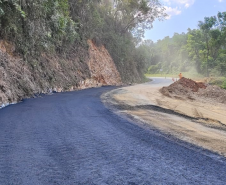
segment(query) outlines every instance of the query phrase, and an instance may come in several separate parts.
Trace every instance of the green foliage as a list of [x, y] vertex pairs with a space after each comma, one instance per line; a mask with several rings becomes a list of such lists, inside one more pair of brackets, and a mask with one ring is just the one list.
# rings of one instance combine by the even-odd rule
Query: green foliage
[[20, 14], [21, 16], [25, 18], [26, 15], [24, 11], [22, 10], [20, 5], [19, 4], [19, 0], [0, 0], [0, 17], [4, 15], [7, 10], [11, 10], [11, 8], [17, 10]]
[[160, 73], [160, 69], [161, 69], [159, 65], [160, 64], [156, 65], [151, 65], [148, 69], [148, 73], [153, 74]]
[[79, 21], [79, 34], [82, 41], [89, 39], [92, 39], [97, 45], [102, 44], [106, 47], [113, 59], [122, 77], [123, 81], [131, 81], [129, 82], [141, 81], [144, 71], [146, 58], [142, 50], [136, 47], [137, 41], [140, 40], [143, 35], [144, 29], [151, 27], [153, 21], [157, 18], [164, 18], [163, 8], [158, 1], [154, 0], [149, 1], [145, 0], [140, 1], [134, 0], [119, 0], [113, 1], [109, 0], [95, 1], [87, 1], [89, 0], [80, 1], [68, 0], [71, 8], [71, 16], [74, 21]]
[[226, 12], [219, 12], [217, 16], [208, 17], [204, 18], [204, 21], [199, 21], [199, 29], [195, 29], [193, 30], [189, 29], [187, 34], [184, 33], [180, 34], [175, 33], [172, 38], [166, 37], [162, 40], [159, 41], [149, 48], [150, 53], [148, 57], [153, 59], [148, 63], [148, 67], [155, 64], [160, 63], [165, 73], [188, 72], [191, 68], [195, 67], [198, 73], [207, 76], [211, 75], [214, 76], [226, 76]]
[[142, 76], [145, 66], [145, 62], [148, 58], [147, 50], [144, 53], [140, 47], [139, 50], [136, 46], [143, 36], [144, 30], [152, 27], [152, 24], [155, 19], [164, 19], [165, 15], [164, 11], [164, 7], [160, 4], [158, 0], [142, 0], [140, 1], [134, 0], [47, 0], [23, 1], [19, 0], [0, 0], [0, 38], [14, 42], [17, 50], [26, 60], [35, 61], [32, 59], [40, 57], [40, 53], [47, 52], [52, 52], [61, 54], [67, 56], [71, 56], [71, 52], [76, 50], [76, 46], [87, 46], [87, 39], [92, 39], [98, 45], [103, 45], [107, 48], [115, 63], [122, 77], [123, 81], [141, 81]]
[[225, 89], [226, 89], [226, 81], [225, 79], [222, 85], [222, 88]]
[[14, 42], [16, 45], [17, 51], [23, 54], [23, 56], [30, 56], [39, 55], [40, 52], [45, 51], [54, 51], [72, 42], [76, 39], [77, 35], [76, 30], [76, 23], [70, 18], [69, 13], [69, 6], [67, 0], [40, 0], [29, 2], [22, 1], [16, 0], [2, 0], [0, 3], [0, 12], [2, 12], [0, 19], [0, 36], [7, 40]]

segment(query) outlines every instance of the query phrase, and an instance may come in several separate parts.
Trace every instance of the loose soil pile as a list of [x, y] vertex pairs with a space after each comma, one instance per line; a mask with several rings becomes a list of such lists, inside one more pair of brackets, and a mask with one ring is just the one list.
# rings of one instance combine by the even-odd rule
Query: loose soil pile
[[226, 90], [223, 89], [218, 86], [216, 86], [208, 85], [206, 89], [205, 90], [201, 89], [197, 92], [197, 95], [200, 97], [207, 98], [215, 101], [221, 103], [226, 103]]
[[203, 99], [212, 100], [221, 103], [226, 103], [226, 90], [223, 89], [217, 86], [207, 85], [201, 82], [196, 82], [190, 79], [184, 78], [183, 76], [183, 78], [167, 87], [163, 87], [160, 91], [163, 95], [173, 98], [182, 99], [189, 99], [193, 100], [198, 99]]

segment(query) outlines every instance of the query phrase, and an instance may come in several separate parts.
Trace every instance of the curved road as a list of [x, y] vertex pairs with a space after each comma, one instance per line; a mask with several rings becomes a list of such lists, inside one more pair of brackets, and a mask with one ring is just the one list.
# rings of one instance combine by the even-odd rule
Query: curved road
[[[0, 185], [50, 185], [54, 184], [65, 185], [81, 184], [88, 185], [99, 185], [116, 184], [120, 185], [179, 184], [226, 184], [226, 162], [215, 157], [209, 157], [211, 153], [205, 154], [200, 150], [190, 149], [175, 142], [170, 140], [153, 130], [146, 130], [132, 123], [124, 118], [119, 117], [107, 109], [102, 103], [100, 99], [101, 93], [114, 89], [111, 86], [74, 92], [62, 93], [35, 99], [30, 99], [18, 104], [10, 106], [4, 109], [0, 110]], [[153, 83], [165, 82], [160, 79], [156, 79]]]

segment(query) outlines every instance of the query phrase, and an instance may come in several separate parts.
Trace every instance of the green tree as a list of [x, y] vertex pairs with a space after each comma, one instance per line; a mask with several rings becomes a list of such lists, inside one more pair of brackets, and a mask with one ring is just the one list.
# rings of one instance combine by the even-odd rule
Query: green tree
[[169, 72], [188, 71], [194, 68], [200, 73], [209, 76], [209, 73], [216, 75], [225, 75], [226, 67], [225, 69], [226, 63], [226, 12], [219, 12], [217, 16], [207, 17], [204, 18], [204, 21], [199, 21], [199, 25], [198, 29], [193, 30], [189, 29], [187, 34], [183, 33], [181, 34], [175, 33], [172, 38], [168, 37], [157, 41], [152, 48], [155, 51], [152, 60], [153, 61], [157, 58], [165, 72]]
[[0, 0], [0, 6], [3, 13], [0, 17], [0, 36], [7, 40], [14, 42], [16, 46], [18, 52], [22, 53], [25, 58], [29, 55], [38, 55], [41, 51], [48, 50], [50, 51], [59, 50], [64, 43], [70, 42], [76, 39], [77, 35], [76, 30], [76, 25], [74, 21], [72, 21], [69, 15], [69, 6], [67, 0], [40, 0], [29, 2], [30, 1], [8, 0]]

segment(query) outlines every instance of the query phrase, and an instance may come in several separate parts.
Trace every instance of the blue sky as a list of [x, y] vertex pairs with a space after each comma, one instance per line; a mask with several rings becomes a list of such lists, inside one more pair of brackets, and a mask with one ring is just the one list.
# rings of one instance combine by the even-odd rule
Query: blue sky
[[217, 15], [218, 11], [222, 11], [220, 12], [226, 11], [226, 0], [160, 0], [164, 5], [166, 9], [166, 13], [170, 16], [163, 22], [155, 21], [153, 25], [154, 26], [152, 30], [150, 30], [146, 31], [145, 35], [145, 39], [150, 39], [154, 41], [155, 42], [160, 39], [162, 39], [167, 36], [168, 36], [172, 37], [175, 32], [180, 33], [184, 32], [186, 33], [188, 28], [194, 29], [197, 28], [198, 22], [198, 21], [203, 20], [205, 16], [206, 17], [210, 16]]

